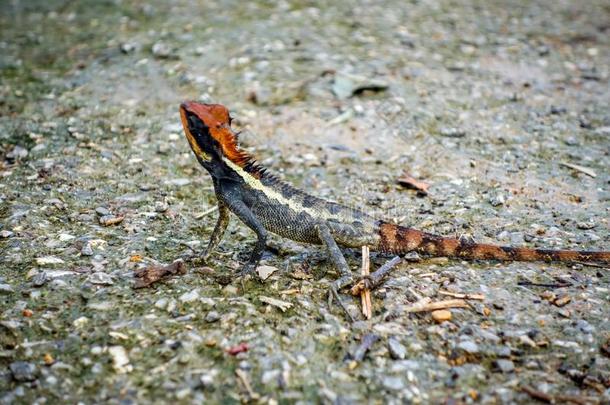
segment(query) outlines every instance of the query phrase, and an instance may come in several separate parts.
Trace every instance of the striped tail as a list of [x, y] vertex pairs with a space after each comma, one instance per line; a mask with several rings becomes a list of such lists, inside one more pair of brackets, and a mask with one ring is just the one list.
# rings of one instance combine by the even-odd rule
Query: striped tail
[[527, 261], [562, 262], [593, 262], [610, 264], [610, 251], [599, 251], [595, 252], [585, 251], [537, 249], [518, 247], [512, 247], [475, 243], [453, 238], [447, 238], [392, 224], [381, 222], [379, 230], [380, 239], [378, 250], [390, 253], [401, 254], [412, 251], [428, 255], [459, 258], [475, 260]]

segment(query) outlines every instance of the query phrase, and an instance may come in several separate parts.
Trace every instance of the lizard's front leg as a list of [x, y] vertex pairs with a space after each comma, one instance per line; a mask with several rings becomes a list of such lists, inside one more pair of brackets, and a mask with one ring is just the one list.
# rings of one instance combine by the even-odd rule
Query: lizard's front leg
[[227, 228], [230, 221], [230, 211], [226, 204], [219, 200], [218, 205], [219, 216], [217, 222], [213, 231], [210, 237], [209, 243], [202, 256], [202, 259], [206, 262], [217, 247], [223, 236]]
[[229, 199], [227, 202], [231, 211], [246, 225], [256, 233], [258, 239], [254, 249], [251, 254], [250, 258], [246, 264], [245, 263], [240, 272], [241, 275], [249, 274], [255, 270], [262, 256], [266, 246], [267, 232], [263, 226], [248, 207], [242, 200], [237, 200]]

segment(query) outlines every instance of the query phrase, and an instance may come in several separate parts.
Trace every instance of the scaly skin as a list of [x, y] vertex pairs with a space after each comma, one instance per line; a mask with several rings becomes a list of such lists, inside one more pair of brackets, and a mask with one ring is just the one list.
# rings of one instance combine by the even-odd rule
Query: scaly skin
[[220, 216], [204, 255], [209, 256], [219, 243], [229, 221], [229, 212], [234, 214], [256, 233], [258, 240], [249, 260], [241, 272], [248, 273], [255, 269], [263, 253], [268, 232], [299, 242], [326, 245], [331, 258], [342, 275], [335, 283], [335, 288], [342, 288], [351, 281], [351, 272], [338, 246], [349, 247], [369, 246], [373, 250], [398, 254], [414, 251], [431, 256], [443, 256], [476, 260], [531, 261], [563, 262], [574, 261], [610, 263], [610, 252], [598, 252], [534, 249], [519, 247], [508, 247], [468, 242], [452, 238], [447, 238], [392, 224], [372, 217], [361, 211], [312, 196], [280, 180], [255, 163], [251, 156], [237, 147], [237, 135], [231, 130], [228, 110], [222, 105], [185, 102], [179, 108], [186, 137], [199, 162], [211, 174], [219, 206]]

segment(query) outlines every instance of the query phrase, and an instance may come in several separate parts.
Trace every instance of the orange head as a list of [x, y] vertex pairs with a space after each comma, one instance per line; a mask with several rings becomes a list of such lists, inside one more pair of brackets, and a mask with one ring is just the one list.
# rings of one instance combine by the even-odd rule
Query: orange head
[[210, 161], [214, 159], [221, 159], [225, 157], [242, 167], [247, 164], [250, 158], [245, 152], [239, 150], [237, 143], [237, 135], [231, 130], [231, 118], [227, 108], [219, 104], [206, 104], [193, 101], [187, 101], [180, 104], [180, 113], [185, 135], [193, 151], [200, 161]]

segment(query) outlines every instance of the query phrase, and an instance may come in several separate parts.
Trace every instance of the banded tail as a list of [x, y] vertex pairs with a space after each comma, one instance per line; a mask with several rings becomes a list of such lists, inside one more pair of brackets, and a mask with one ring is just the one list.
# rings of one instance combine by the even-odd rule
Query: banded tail
[[413, 229], [382, 222], [379, 229], [380, 240], [378, 248], [382, 251], [397, 254], [402, 254], [412, 251], [433, 256], [439, 256], [478, 260], [523, 261], [568, 262], [593, 262], [610, 264], [610, 251], [590, 251], [556, 250], [501, 246], [490, 244], [475, 243], [452, 238], [447, 238]]

